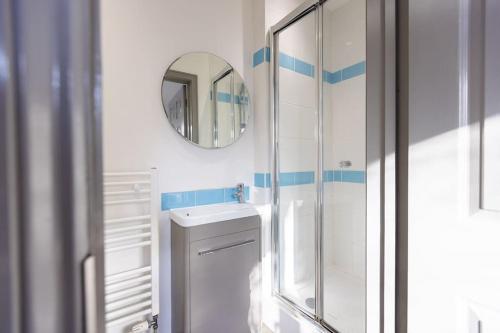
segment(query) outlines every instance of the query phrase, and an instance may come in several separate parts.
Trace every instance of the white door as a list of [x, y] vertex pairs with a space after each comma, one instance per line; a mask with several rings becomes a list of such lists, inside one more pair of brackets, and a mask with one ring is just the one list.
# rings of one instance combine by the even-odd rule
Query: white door
[[408, 332], [469, 333], [500, 333], [500, 45], [500, 0], [409, 0], [408, 123]]

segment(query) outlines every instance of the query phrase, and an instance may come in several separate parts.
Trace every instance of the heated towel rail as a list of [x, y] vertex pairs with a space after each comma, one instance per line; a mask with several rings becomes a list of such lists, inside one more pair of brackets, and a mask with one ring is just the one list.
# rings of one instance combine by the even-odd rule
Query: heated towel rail
[[156, 328], [159, 311], [159, 236], [158, 221], [159, 207], [158, 170], [154, 168], [146, 172], [112, 172], [104, 174], [104, 199], [105, 217], [104, 224], [105, 280], [105, 308], [106, 328], [107, 332], [121, 332], [135, 323], [147, 320], [152, 328]]

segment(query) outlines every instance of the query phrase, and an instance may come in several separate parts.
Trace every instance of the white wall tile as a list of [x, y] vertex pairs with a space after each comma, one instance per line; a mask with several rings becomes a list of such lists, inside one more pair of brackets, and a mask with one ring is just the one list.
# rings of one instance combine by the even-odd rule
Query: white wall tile
[[289, 138], [280, 138], [280, 172], [315, 171], [317, 166], [317, 143], [313, 140]]
[[317, 111], [316, 109], [285, 103], [287, 102], [280, 102], [280, 112], [279, 135], [283, 138], [291, 138], [313, 140], [317, 137]]
[[270, 163], [271, 145], [270, 130], [271, 116], [269, 112], [269, 64], [265, 62], [254, 68], [254, 76], [255, 86], [253, 98], [254, 124], [255, 165], [255, 172], [270, 172], [271, 161]]
[[[284, 279], [294, 284], [305, 280], [312, 277], [314, 273], [315, 225], [314, 213], [315, 189], [315, 185], [310, 185], [292, 186], [280, 187], [280, 221], [282, 227], [281, 232], [283, 245], [282, 260], [285, 266], [283, 268], [289, 276]], [[293, 263], [293, 267], [288, 266]]]
[[344, 160], [348, 160], [352, 161], [352, 169], [357, 170], [365, 170], [365, 148], [366, 144], [365, 139], [366, 100], [365, 93], [365, 74], [331, 86], [333, 118], [333, 146], [329, 148], [334, 150], [334, 165], [338, 167], [340, 161]]
[[[348, 170], [365, 170], [366, 138], [366, 120], [365, 74], [333, 84], [325, 84], [324, 113], [325, 131], [324, 144], [325, 169], [339, 169], [339, 161], [351, 161], [352, 165]], [[365, 185], [354, 183], [330, 183], [325, 185], [325, 214], [324, 235], [329, 241], [325, 243], [325, 261], [338, 267], [347, 273], [364, 279], [365, 247]], [[324, 55], [326, 69], [333, 72], [365, 60], [365, 1], [361, 0], [340, 1], [326, 2], [325, 14], [328, 19], [324, 31], [326, 49]]]
[[324, 29], [324, 34], [330, 48], [326, 50], [324, 56], [329, 67], [328, 70], [335, 71], [339, 69], [344, 68], [365, 59], [366, 47], [365, 0], [350, 0], [348, 1], [337, 1], [327, 2], [325, 14], [329, 22], [329, 26]]
[[314, 14], [308, 15], [299, 21], [291, 25], [286, 29], [279, 33], [279, 50], [290, 56], [295, 57], [310, 64], [315, 64], [317, 58], [315, 44], [316, 46], [316, 38], [315, 17]]
[[280, 102], [285, 102], [287, 103], [310, 108], [317, 108], [316, 98], [315, 79], [311, 77], [297, 73], [288, 69], [280, 68], [279, 73], [279, 98]]

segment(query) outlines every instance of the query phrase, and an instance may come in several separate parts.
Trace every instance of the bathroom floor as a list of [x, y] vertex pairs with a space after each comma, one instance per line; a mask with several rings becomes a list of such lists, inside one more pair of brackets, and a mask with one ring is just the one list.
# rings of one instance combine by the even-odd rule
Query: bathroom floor
[[[333, 265], [326, 267], [324, 275], [324, 316], [327, 323], [342, 333], [359, 333], [364, 332], [364, 328], [365, 308], [364, 309], [365, 287], [364, 280], [347, 273]], [[295, 295], [288, 295], [294, 300], [298, 302], [306, 309], [313, 310], [307, 300], [314, 297], [314, 279], [310, 279], [297, 284], [293, 290], [297, 290]]]

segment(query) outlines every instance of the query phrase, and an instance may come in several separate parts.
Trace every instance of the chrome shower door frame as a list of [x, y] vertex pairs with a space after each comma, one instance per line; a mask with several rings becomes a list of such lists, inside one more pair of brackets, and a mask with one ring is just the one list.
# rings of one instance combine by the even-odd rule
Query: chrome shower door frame
[[[270, 104], [272, 149], [271, 153], [272, 169], [271, 173], [272, 218], [272, 239], [273, 291], [274, 295], [294, 312], [310, 320], [321, 328], [327, 328], [331, 331], [336, 332], [333, 328], [325, 326], [322, 320], [323, 304], [322, 289], [323, 282], [322, 265], [323, 261], [322, 248], [323, 181], [323, 158], [322, 145], [323, 127], [322, 118], [323, 114], [322, 91], [322, 74], [323, 70], [322, 47], [322, 4], [326, 0], [310, 0], [305, 2], [290, 13], [275, 25], [271, 27], [269, 34], [270, 48]], [[280, 267], [279, 242], [279, 172], [280, 168], [279, 163], [279, 74], [279, 43], [278, 36], [280, 32], [309, 14], [315, 15], [316, 55], [315, 73], [316, 97], [318, 111], [317, 124], [318, 145], [317, 150], [318, 160], [315, 179], [316, 188], [315, 215], [315, 311], [311, 313], [289, 298], [281, 294], [280, 277], [279, 273]]]
[[[270, 68], [269, 83], [271, 135], [271, 169], [272, 225], [271, 229], [272, 251], [273, 294], [281, 304], [288, 308], [292, 313], [303, 317], [320, 328], [332, 332], [337, 332], [323, 320], [323, 241], [322, 237], [323, 225], [323, 103], [322, 83], [323, 61], [323, 5], [327, 0], [307, 0], [272, 27], [269, 32], [270, 54]], [[316, 16], [316, 43], [317, 53], [316, 78], [318, 110], [317, 126], [318, 132], [318, 158], [316, 182], [317, 194], [315, 208], [315, 285], [316, 305], [314, 314], [306, 311], [293, 301], [281, 294], [280, 281], [280, 270], [279, 207], [280, 203], [279, 164], [279, 46], [278, 34], [292, 24], [314, 11]], [[400, 297], [396, 291], [396, 284], [401, 283], [395, 280], [397, 264], [396, 259], [396, 188], [397, 184], [396, 171], [397, 166], [396, 137], [396, 11], [395, 0], [366, 0], [366, 172], [366, 260], [365, 329], [366, 333], [395, 333], [396, 299]]]

